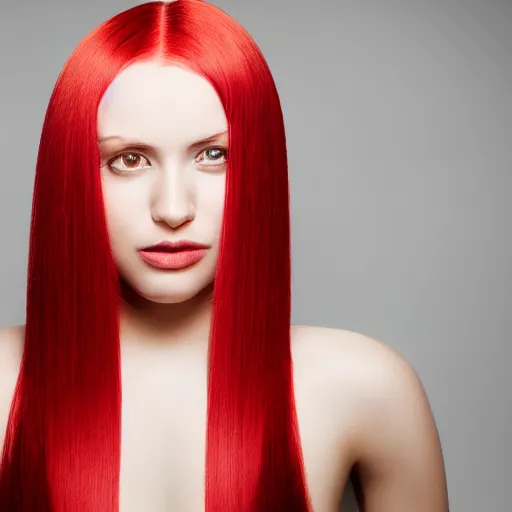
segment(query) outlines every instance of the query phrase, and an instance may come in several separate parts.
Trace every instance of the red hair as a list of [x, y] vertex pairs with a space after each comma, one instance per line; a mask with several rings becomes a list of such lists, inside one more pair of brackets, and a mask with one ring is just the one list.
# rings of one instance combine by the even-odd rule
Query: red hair
[[0, 511], [5, 512], [118, 512], [119, 500], [121, 385], [118, 303], [120, 290], [118, 273], [111, 255], [102, 196], [97, 143], [97, 109], [104, 92], [121, 70], [132, 63], [145, 60], [181, 63], [206, 78], [214, 87], [224, 107], [229, 126], [230, 158], [227, 174], [225, 209], [213, 299], [213, 313], [209, 347], [205, 512], [306, 512], [310, 510], [294, 401], [290, 339], [290, 233], [286, 143], [280, 102], [270, 71], [256, 44], [242, 27], [220, 9], [196, 0], [179, 0], [171, 3], [155, 2], [132, 8], [103, 23], [80, 42], [61, 72], [51, 96], [42, 131], [35, 176], [28, 271], [26, 332], [23, 356], [7, 429], [0, 474]]

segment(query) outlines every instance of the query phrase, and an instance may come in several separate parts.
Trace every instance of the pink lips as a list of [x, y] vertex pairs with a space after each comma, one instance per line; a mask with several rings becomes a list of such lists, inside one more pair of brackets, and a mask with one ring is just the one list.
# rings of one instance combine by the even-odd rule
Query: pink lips
[[151, 266], [161, 269], [172, 270], [177, 270], [189, 267], [202, 259], [210, 247], [185, 240], [175, 242], [165, 241], [155, 245], [143, 248], [138, 251], [142, 259]]

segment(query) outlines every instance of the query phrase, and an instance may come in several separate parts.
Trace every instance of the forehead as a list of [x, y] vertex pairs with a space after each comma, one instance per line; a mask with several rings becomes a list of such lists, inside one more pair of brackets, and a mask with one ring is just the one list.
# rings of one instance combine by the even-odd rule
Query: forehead
[[204, 78], [199, 75], [181, 67], [150, 62], [132, 64], [122, 71], [109, 86], [100, 103], [98, 111], [98, 137], [118, 136], [137, 139], [154, 144], [187, 144], [223, 131], [227, 130], [227, 122], [222, 104], [211, 84]]

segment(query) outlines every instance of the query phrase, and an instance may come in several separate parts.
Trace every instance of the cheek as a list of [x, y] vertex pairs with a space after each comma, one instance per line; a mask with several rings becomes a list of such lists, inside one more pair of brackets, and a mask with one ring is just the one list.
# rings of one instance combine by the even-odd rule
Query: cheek
[[141, 223], [145, 218], [144, 212], [145, 198], [144, 187], [140, 186], [126, 186], [136, 184], [118, 183], [106, 181], [103, 185], [103, 199], [107, 226], [112, 244], [117, 246], [125, 240], [130, 240], [130, 235], [136, 232], [137, 225]]
[[213, 177], [216, 179], [206, 180], [197, 188], [196, 203], [197, 212], [201, 214], [201, 218], [208, 222], [210, 229], [217, 235], [220, 231], [225, 204], [225, 175]]

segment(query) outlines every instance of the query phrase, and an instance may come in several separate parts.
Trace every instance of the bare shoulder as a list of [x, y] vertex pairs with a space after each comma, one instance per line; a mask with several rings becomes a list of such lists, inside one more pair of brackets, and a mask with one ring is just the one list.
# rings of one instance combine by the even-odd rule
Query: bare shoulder
[[326, 387], [333, 396], [330, 401], [350, 416], [351, 445], [354, 465], [361, 485], [360, 493], [364, 495], [365, 511], [395, 511], [410, 510], [436, 512], [446, 512], [448, 508], [446, 482], [443, 459], [438, 431], [429, 402], [420, 379], [410, 363], [395, 350], [384, 343], [363, 334], [343, 330], [304, 326], [293, 326], [292, 331], [292, 348], [294, 356], [294, 365], [301, 379], [321, 379], [327, 382]]
[[0, 450], [3, 445], [6, 427], [16, 382], [18, 377], [19, 369], [23, 348], [25, 329], [25, 325], [18, 325], [0, 329]]
[[25, 325], [16, 325], [14, 326], [0, 328], [0, 389], [5, 389], [7, 382], [13, 378], [17, 379], [22, 354], [25, 332]]
[[347, 383], [347, 378], [351, 385], [356, 385], [359, 392], [367, 391], [373, 394], [382, 390], [382, 385], [413, 386], [418, 386], [420, 380], [410, 364], [394, 349], [382, 342], [363, 334], [346, 330], [313, 326], [298, 325], [292, 327], [292, 344], [294, 355], [298, 362], [315, 361], [322, 365], [323, 373], [336, 376], [340, 379], [339, 383]]
[[[409, 420], [432, 425], [430, 406], [420, 379], [410, 363], [398, 352], [386, 344], [369, 336], [360, 333], [344, 330], [310, 326], [293, 326], [292, 331], [292, 344], [294, 355], [294, 366], [305, 375], [309, 372], [318, 373], [325, 379], [332, 390], [345, 404], [349, 395], [354, 406], [350, 409], [358, 423], [357, 430], [363, 437], [367, 431], [370, 439], [377, 424], [382, 427], [386, 418], [400, 417], [407, 418], [409, 413], [413, 413]], [[369, 446], [365, 438], [363, 446]], [[411, 426], [403, 424], [403, 429]]]

